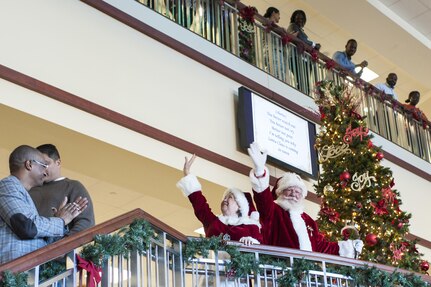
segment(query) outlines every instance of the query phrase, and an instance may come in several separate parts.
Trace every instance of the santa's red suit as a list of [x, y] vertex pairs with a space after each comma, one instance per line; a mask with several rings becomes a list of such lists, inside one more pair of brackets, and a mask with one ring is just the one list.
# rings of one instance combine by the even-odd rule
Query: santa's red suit
[[[339, 255], [339, 247], [337, 242], [328, 242], [319, 232], [317, 224], [309, 215], [304, 212], [300, 213], [291, 213], [283, 208], [274, 201], [269, 187], [260, 193], [255, 192], [254, 197], [255, 203], [260, 215], [262, 226], [262, 231], [264, 238], [264, 244], [305, 250], [331, 254]], [[300, 247], [300, 241], [297, 233], [299, 232], [308, 237], [311, 244], [311, 250], [302, 246], [310, 246], [306, 241]]]
[[201, 191], [201, 186], [196, 177], [196, 176], [189, 174], [180, 180], [177, 185], [189, 199], [192, 204], [195, 214], [198, 219], [203, 225], [205, 231], [206, 237], [225, 235], [229, 236], [230, 240], [239, 241], [244, 237], [251, 237], [254, 244], [261, 243], [263, 239], [260, 230], [260, 222], [248, 216], [249, 207], [248, 202], [242, 191], [232, 188], [225, 191], [223, 198], [228, 192], [233, 194], [241, 212], [242, 216], [225, 216], [221, 215], [217, 216], [213, 213]]
[[[257, 178], [252, 169], [250, 176], [253, 188], [256, 207], [259, 212], [262, 226], [262, 232], [264, 239], [264, 244], [324, 253], [336, 255], [340, 255], [340, 247], [338, 242], [328, 242], [319, 232], [317, 224], [311, 217], [300, 209], [289, 209], [280, 199], [274, 200], [274, 196], [269, 187], [269, 172], [266, 168], [264, 176]], [[293, 173], [287, 173], [276, 183], [275, 190], [278, 186], [282, 190], [290, 186], [297, 186], [305, 191], [302, 196], [306, 196], [306, 188], [299, 176]]]

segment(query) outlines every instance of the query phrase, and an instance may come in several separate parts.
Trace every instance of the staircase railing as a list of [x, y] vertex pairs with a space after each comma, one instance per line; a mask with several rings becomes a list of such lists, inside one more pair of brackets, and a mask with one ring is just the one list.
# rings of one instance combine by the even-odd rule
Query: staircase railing
[[258, 13], [253, 16], [254, 22], [247, 21], [241, 15], [248, 6], [238, 1], [226, 0], [136, 0], [182, 26], [187, 28], [224, 49], [240, 57], [251, 64], [309, 96], [313, 97], [314, 84], [319, 81], [331, 79], [339, 84], [344, 83], [351, 86], [352, 92], [358, 95], [360, 104], [359, 114], [364, 116], [369, 128], [374, 132], [402, 147], [426, 161], [431, 163], [431, 122], [420, 119], [409, 111], [404, 109], [400, 103], [378, 90], [372, 85], [358, 78], [338, 65], [331, 59], [315, 50], [292, 35], [287, 34], [285, 30], [270, 22]]
[[[231, 269], [227, 268], [229, 260], [224, 252], [217, 252], [208, 258], [197, 258], [190, 260], [183, 257], [183, 250], [187, 243], [187, 237], [142, 210], [137, 209], [82, 232], [61, 240], [8, 263], [0, 265], [0, 274], [7, 270], [14, 272], [27, 272], [29, 275], [28, 286], [86, 286], [86, 274], [77, 270], [76, 255], [82, 246], [91, 242], [95, 235], [112, 233], [140, 218], [144, 219], [149, 222], [154, 229], [157, 236], [151, 240], [151, 244], [143, 254], [133, 251], [126, 257], [113, 256], [103, 265], [101, 282], [99, 286], [272, 286], [278, 286], [277, 280], [285, 274], [286, 270], [276, 265], [260, 263], [258, 273], [252, 273], [236, 278], [232, 274]], [[246, 247], [234, 242], [228, 242], [228, 244], [238, 245], [241, 252], [251, 254], [258, 263], [264, 257], [270, 257], [285, 263], [288, 268], [293, 268], [298, 260], [307, 260], [317, 267], [310, 270], [295, 286], [351, 286], [352, 278], [343, 274], [332, 271], [334, 266], [362, 267], [365, 263], [388, 273], [396, 271], [403, 273], [412, 273], [391, 267], [342, 257], [298, 250], [261, 245], [257, 245]], [[66, 271], [40, 282], [38, 277], [40, 266], [49, 261], [64, 258], [65, 254], [67, 258]], [[431, 283], [430, 276], [416, 274], [425, 282]]]

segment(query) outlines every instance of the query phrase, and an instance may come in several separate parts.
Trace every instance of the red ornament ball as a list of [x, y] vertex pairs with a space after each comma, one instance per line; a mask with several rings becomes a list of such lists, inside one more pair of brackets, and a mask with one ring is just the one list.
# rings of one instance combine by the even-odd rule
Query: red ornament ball
[[382, 152], [378, 152], [376, 153], [376, 157], [378, 160], [382, 160], [384, 158], [384, 154]]
[[367, 146], [370, 150], [373, 146], [373, 142], [370, 140], [368, 140]]
[[340, 176], [340, 181], [348, 181], [351, 177], [350, 173], [347, 171], [345, 171], [341, 173]]
[[400, 229], [404, 226], [404, 223], [402, 222], [400, 222], [397, 224], [397, 228]]
[[424, 261], [421, 262], [420, 266], [421, 270], [426, 272], [427, 271], [429, 270], [429, 262], [424, 260]]
[[356, 203], [356, 206], [358, 209], [362, 209], [363, 206], [361, 202], [357, 202], [359, 203]]
[[377, 236], [374, 234], [370, 234], [372, 233], [368, 234], [365, 238], [365, 241], [368, 246], [373, 246], [377, 244], [378, 240]]

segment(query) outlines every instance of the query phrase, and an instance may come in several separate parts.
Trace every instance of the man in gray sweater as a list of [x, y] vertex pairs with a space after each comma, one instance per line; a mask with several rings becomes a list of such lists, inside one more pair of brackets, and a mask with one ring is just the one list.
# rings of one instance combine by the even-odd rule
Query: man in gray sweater
[[40, 215], [48, 217], [53, 215], [53, 207], [57, 207], [67, 196], [68, 202], [74, 202], [78, 197], [87, 198], [88, 200], [88, 207], [68, 224], [69, 231], [68, 235], [71, 235], [95, 225], [93, 204], [91, 200], [90, 195], [84, 186], [78, 181], [69, 179], [65, 177], [61, 176], [61, 161], [59, 153], [56, 147], [52, 144], [45, 144], [38, 147], [37, 148], [43, 155], [46, 162], [49, 166], [47, 170], [47, 176], [42, 186], [35, 187], [30, 190], [29, 193], [35, 204]]

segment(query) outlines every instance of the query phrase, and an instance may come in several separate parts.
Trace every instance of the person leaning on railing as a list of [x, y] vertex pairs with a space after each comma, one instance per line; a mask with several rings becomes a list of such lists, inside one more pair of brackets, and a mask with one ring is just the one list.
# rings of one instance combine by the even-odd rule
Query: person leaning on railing
[[0, 265], [47, 245], [46, 237], [51, 237], [64, 236], [67, 231], [66, 226], [87, 207], [88, 199], [79, 197], [74, 203], [67, 203], [67, 197], [63, 202], [54, 212], [54, 217], [43, 217], [39, 215], [33, 202], [28, 192], [31, 188], [42, 184], [46, 176], [46, 171], [49, 165], [45, 162], [41, 153], [36, 149], [27, 145], [21, 145], [10, 154], [9, 161], [10, 176], [5, 178], [0, 181]]
[[380, 83], [374, 86], [377, 88], [377, 89], [385, 93], [386, 95], [391, 96], [392, 99], [397, 100], [398, 100], [398, 98], [394, 90], [396, 84], [398, 79], [396, 74], [394, 73], [389, 73], [386, 79], [386, 82], [384, 83]]
[[[365, 60], [363, 61], [359, 64], [354, 64], [351, 59], [352, 56], [356, 53], [358, 44], [356, 40], [354, 39], [349, 39], [345, 47], [345, 51], [339, 51], [335, 52], [333, 56], [333, 60], [339, 64], [342, 67], [347, 70], [354, 75], [358, 77], [362, 76], [363, 69], [368, 66], [368, 62]], [[356, 73], [355, 68], [357, 67], [361, 67], [360, 71]]]
[[410, 92], [407, 100], [404, 101], [408, 104], [403, 104], [403, 108], [411, 113], [413, 118], [416, 120], [421, 121], [428, 123], [428, 120], [426, 116], [423, 111], [422, 111], [418, 108], [415, 106], [419, 103], [420, 97], [420, 93], [417, 91], [414, 91]]
[[250, 172], [250, 179], [252, 184], [256, 206], [260, 214], [264, 244], [337, 255], [352, 258], [356, 258], [362, 250], [363, 243], [360, 239], [335, 242], [327, 241], [319, 231], [317, 224], [310, 216], [303, 211], [304, 207], [303, 202], [307, 194], [307, 190], [305, 185], [301, 178], [297, 174], [288, 172], [278, 179], [272, 191], [270, 190], [269, 181], [269, 171], [265, 166], [267, 156], [266, 152], [261, 152], [258, 144], [255, 142], [250, 145], [248, 152], [253, 162], [254, 167]]
[[217, 216], [213, 213], [201, 191], [201, 186], [196, 176], [190, 173], [190, 168], [197, 156], [193, 155], [190, 160], [186, 157], [183, 169], [184, 177], [177, 183], [177, 187], [188, 197], [193, 207], [195, 215], [203, 225], [206, 237], [223, 235], [223, 240], [232, 240], [241, 242], [246, 245], [255, 244], [259, 244], [263, 239], [260, 230], [260, 225], [257, 212], [254, 211], [249, 217], [249, 212], [250, 208], [249, 203], [245, 195], [241, 190], [234, 188], [229, 188], [224, 192], [221, 204], [221, 210], [222, 214]]

